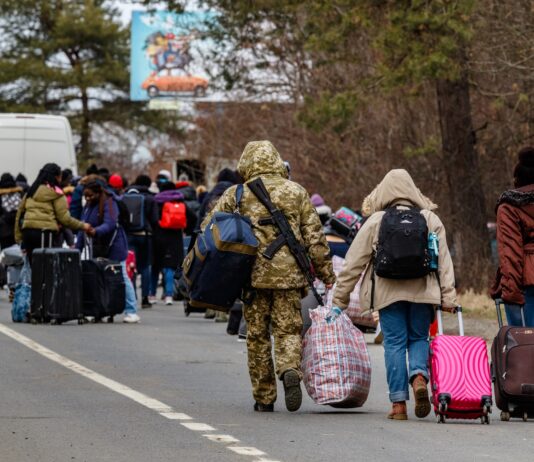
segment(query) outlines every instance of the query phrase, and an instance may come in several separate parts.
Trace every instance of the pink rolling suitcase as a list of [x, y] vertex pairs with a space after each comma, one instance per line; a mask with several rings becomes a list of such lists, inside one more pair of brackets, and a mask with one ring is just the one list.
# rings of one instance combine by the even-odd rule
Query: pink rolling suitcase
[[480, 418], [482, 423], [490, 424], [489, 412], [491, 414], [492, 397], [491, 378], [486, 343], [481, 337], [464, 337], [462, 311], [459, 306], [458, 313], [460, 336], [443, 335], [442, 316], [441, 308], [437, 309], [438, 329], [439, 335], [430, 343], [430, 376], [432, 395], [432, 400], [438, 423], [445, 423], [447, 418], [456, 419], [476, 419]]

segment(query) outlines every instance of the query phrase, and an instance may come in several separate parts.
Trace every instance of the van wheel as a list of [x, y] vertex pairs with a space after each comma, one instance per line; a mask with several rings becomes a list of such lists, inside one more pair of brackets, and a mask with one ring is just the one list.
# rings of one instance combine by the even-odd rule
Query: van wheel
[[206, 96], [206, 88], [201, 86], [197, 86], [194, 90], [194, 96], [197, 97], [202, 97]]
[[149, 98], [153, 98], [158, 96], [159, 94], [159, 90], [156, 86], [152, 85], [153, 86], [148, 87], [147, 92]]

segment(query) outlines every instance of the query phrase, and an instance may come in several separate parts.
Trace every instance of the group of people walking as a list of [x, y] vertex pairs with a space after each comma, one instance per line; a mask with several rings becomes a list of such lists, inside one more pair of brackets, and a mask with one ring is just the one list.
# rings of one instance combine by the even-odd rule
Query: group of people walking
[[[261, 178], [275, 206], [285, 215], [296, 237], [304, 246], [316, 276], [330, 290], [336, 282], [329, 322], [339, 316], [349, 303], [349, 296], [361, 278], [360, 301], [363, 310], [377, 311], [383, 335], [389, 397], [392, 404], [388, 419], [407, 420], [407, 403], [412, 387], [415, 415], [424, 419], [431, 411], [428, 388], [429, 328], [434, 319], [436, 305], [453, 312], [458, 306], [453, 265], [444, 225], [436, 213], [437, 206], [418, 189], [408, 172], [400, 169], [390, 171], [363, 202], [360, 212], [365, 218], [356, 228], [350, 241], [327, 237], [318, 210], [324, 211], [324, 202], [318, 194], [311, 199], [303, 187], [290, 180], [287, 166], [274, 146], [268, 140], [247, 143], [235, 172], [225, 169], [220, 173], [216, 186], [200, 201], [190, 183], [172, 181], [170, 172], [162, 170], [155, 180], [156, 190], [150, 177], [140, 174], [130, 186], [122, 176], [92, 166], [78, 181], [54, 164], [45, 165], [32, 185], [23, 185], [7, 173], [0, 178], [0, 246], [4, 248], [19, 243], [30, 261], [33, 250], [41, 247], [69, 245], [121, 263], [126, 289], [125, 322], [139, 322], [135, 284], [128, 275], [127, 260], [129, 251], [133, 251], [141, 281], [141, 306], [148, 309], [156, 300], [156, 291], [161, 274], [165, 302], [172, 303], [175, 270], [181, 266], [184, 256], [184, 235], [190, 235], [206, 226], [215, 212], [238, 212], [250, 219], [259, 247], [243, 311], [247, 326], [248, 363], [256, 412], [272, 412], [277, 398], [276, 378], [282, 380], [287, 410], [296, 412], [302, 403], [301, 380], [302, 328], [301, 299], [307, 294], [307, 283], [288, 247], [283, 246], [269, 259], [264, 252], [277, 238], [277, 228], [265, 223], [266, 209], [245, 186], [240, 202], [236, 203], [236, 184]], [[502, 194], [497, 207], [497, 237], [500, 260], [498, 275], [491, 294], [504, 300], [509, 324], [534, 326], [534, 147], [520, 151], [514, 174], [515, 188]], [[406, 223], [408, 219], [425, 228], [425, 245], [430, 235], [435, 241], [435, 262], [423, 260], [423, 272], [387, 267], [392, 257], [388, 251], [386, 225], [393, 236], [396, 223]], [[341, 249], [347, 262], [336, 280], [330, 257]], [[391, 275], [396, 270], [409, 272], [405, 275]], [[75, 245], [67, 231], [76, 233]], [[272, 357], [271, 335], [274, 339], [274, 362]], [[168, 204], [177, 204], [172, 212]]]
[[158, 301], [156, 294], [161, 276], [164, 304], [173, 304], [175, 270], [182, 265], [184, 254], [184, 235], [191, 235], [197, 226], [199, 212], [203, 204], [197, 198], [195, 189], [187, 182], [173, 182], [169, 170], [160, 171], [154, 183], [148, 175], [139, 175], [131, 185], [119, 173], [111, 174], [107, 169], [91, 166], [82, 178], [73, 178], [72, 171], [62, 171], [57, 164], [46, 164], [31, 185], [19, 186], [9, 172], [3, 175], [0, 182], [0, 233], [2, 250], [18, 244], [31, 266], [33, 250], [40, 248], [69, 246], [77, 248], [89, 258], [101, 257], [121, 263], [126, 290], [126, 300], [124, 308], [124, 323], [136, 323], [140, 321], [137, 307], [136, 276], [128, 273], [132, 265], [126, 263], [134, 256], [136, 272], [140, 277], [140, 304], [142, 308], [149, 308]]
[[[358, 224], [356, 234], [348, 250], [344, 249], [345, 265], [338, 277], [328, 320], [335, 319], [349, 303], [349, 297], [363, 274], [360, 296], [361, 309], [377, 311], [383, 334], [389, 396], [392, 406], [387, 418], [395, 420], [407, 420], [407, 402], [412, 388], [415, 416], [425, 418], [431, 411], [428, 388], [429, 330], [434, 319], [436, 305], [449, 312], [458, 308], [453, 264], [443, 223], [435, 212], [437, 206], [419, 190], [407, 171], [398, 169], [389, 172], [363, 202], [361, 212], [365, 217], [364, 225]], [[283, 248], [270, 259], [265, 257], [265, 250], [277, 237], [275, 227], [262, 225], [267, 211], [246, 187], [239, 206], [240, 213], [249, 218], [259, 243], [258, 256], [252, 272], [252, 299], [245, 302], [244, 313], [248, 329], [247, 343], [249, 369], [256, 412], [272, 412], [276, 398], [276, 378], [283, 382], [287, 410], [294, 411], [301, 407], [301, 328], [300, 299], [306, 291], [306, 282], [288, 248]], [[534, 230], [534, 148], [522, 150], [514, 174], [516, 189], [507, 192], [500, 198], [497, 213], [497, 237], [501, 261], [497, 283], [493, 295], [504, 299], [509, 323], [520, 326], [519, 307], [524, 307], [526, 323], [532, 326], [534, 307], [529, 305], [534, 278], [530, 235]], [[269, 141], [248, 143], [238, 163], [238, 170], [246, 183], [261, 177], [275, 206], [286, 216], [295, 235], [305, 246], [317, 278], [329, 289], [336, 282], [329, 256], [338, 250], [337, 244], [347, 244], [343, 239], [326, 239], [318, 211], [326, 212], [321, 196], [314, 195], [313, 204], [304, 188], [292, 182], [279, 154]], [[396, 216], [409, 219], [422, 217], [425, 231], [424, 246], [432, 238], [436, 248], [435, 261], [423, 263], [434, 267], [421, 275], [400, 276], [377, 274], [377, 268], [387, 264], [386, 259], [377, 259], [377, 252], [384, 256], [384, 221]], [[229, 188], [214, 207], [213, 212], [233, 212], [236, 208], [236, 188]], [[274, 363], [271, 352], [271, 333], [274, 339]], [[209, 222], [209, 214], [202, 226]]]

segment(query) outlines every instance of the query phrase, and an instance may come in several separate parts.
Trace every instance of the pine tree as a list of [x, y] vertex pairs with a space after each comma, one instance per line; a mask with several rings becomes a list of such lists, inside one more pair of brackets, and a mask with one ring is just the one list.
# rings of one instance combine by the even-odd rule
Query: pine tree
[[119, 22], [119, 12], [104, 0], [5, 0], [0, 3], [0, 25], [4, 42], [0, 50], [0, 111], [58, 113], [68, 115], [74, 132], [78, 135], [79, 141], [77, 148], [80, 162], [85, 162], [97, 155], [93, 131], [96, 126], [104, 127], [108, 124], [128, 130], [145, 130], [152, 127], [161, 130], [176, 131], [174, 119], [168, 115], [145, 111], [143, 104], [129, 102], [129, 30]]

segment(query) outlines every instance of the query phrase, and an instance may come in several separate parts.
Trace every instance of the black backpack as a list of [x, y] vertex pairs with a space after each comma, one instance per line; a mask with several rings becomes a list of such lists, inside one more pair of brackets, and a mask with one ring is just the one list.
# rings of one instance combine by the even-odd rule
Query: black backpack
[[145, 197], [138, 190], [132, 189], [122, 196], [122, 202], [127, 206], [129, 217], [129, 222], [128, 231], [133, 232], [145, 231]]
[[130, 229], [131, 224], [130, 217], [130, 213], [128, 208], [124, 202], [120, 199], [119, 198], [116, 202], [118, 206], [119, 212], [119, 217], [118, 219], [119, 223], [127, 233]]
[[378, 277], [393, 279], [414, 279], [423, 277], [431, 273], [430, 258], [428, 247], [428, 226], [425, 218], [417, 208], [401, 209], [391, 207], [385, 210], [380, 227], [377, 247], [374, 260], [374, 271]]

